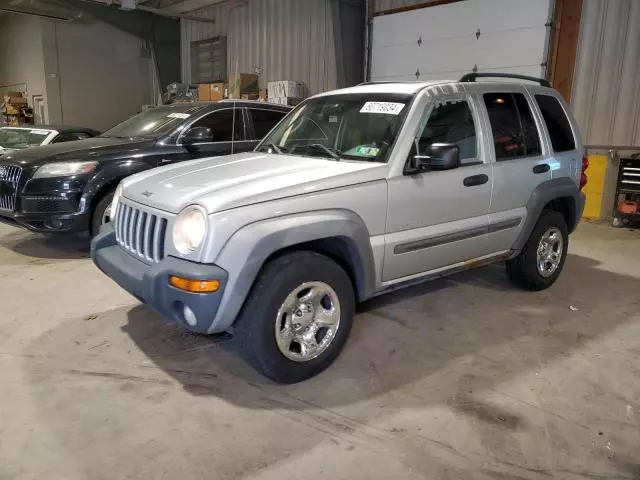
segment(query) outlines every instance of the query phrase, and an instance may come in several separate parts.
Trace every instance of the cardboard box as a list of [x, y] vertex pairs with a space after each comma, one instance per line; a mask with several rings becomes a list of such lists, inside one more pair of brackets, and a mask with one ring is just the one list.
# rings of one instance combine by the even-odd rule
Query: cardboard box
[[224, 97], [225, 83], [219, 82], [207, 84], [199, 84], [198, 89], [198, 97], [199, 101], [215, 101], [222, 100]]
[[[21, 105], [26, 105], [27, 103], [27, 99], [21, 96], [12, 96], [8, 95], [4, 97], [4, 104]], [[8, 92], [11, 93], [16, 93], [14, 92]]]
[[299, 104], [303, 99], [302, 98], [282, 97], [273, 97], [269, 96], [268, 101], [270, 103], [272, 103], [282, 105], [295, 106]]
[[258, 75], [242, 73], [237, 75], [235, 74], [229, 75], [228, 88], [228, 97], [232, 99], [241, 99], [241, 94], [253, 94], [259, 92]]
[[267, 89], [261, 89], [259, 93], [259, 97], [258, 100], [264, 102], [266, 102], [268, 97], [267, 93]]
[[258, 100], [259, 98], [259, 94], [257, 93], [253, 93], [251, 94], [243, 94], [241, 95], [241, 99], [246, 100]]
[[268, 82], [267, 88], [269, 97], [278, 97], [301, 98], [306, 98], [306, 85], [302, 82], [287, 80], [281, 81]]

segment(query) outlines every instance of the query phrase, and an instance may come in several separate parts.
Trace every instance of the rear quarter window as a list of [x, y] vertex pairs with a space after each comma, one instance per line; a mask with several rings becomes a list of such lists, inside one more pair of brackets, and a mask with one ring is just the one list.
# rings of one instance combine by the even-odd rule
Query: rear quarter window
[[575, 141], [569, 120], [561, 104], [555, 97], [548, 95], [535, 95], [535, 99], [539, 107], [548, 131], [554, 152], [572, 151], [576, 149]]

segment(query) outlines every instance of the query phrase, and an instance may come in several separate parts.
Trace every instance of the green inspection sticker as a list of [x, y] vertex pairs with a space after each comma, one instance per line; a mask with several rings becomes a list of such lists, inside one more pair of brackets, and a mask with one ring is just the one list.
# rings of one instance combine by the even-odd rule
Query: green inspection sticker
[[364, 146], [358, 146], [355, 153], [357, 155], [368, 157], [374, 157], [378, 155], [380, 151], [380, 149], [376, 147]]

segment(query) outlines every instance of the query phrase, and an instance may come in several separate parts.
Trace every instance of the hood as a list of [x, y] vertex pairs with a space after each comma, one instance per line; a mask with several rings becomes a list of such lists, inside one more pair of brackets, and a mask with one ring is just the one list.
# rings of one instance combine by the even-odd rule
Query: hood
[[387, 165], [363, 161], [339, 161], [290, 155], [270, 154], [259, 152], [251, 152], [234, 155], [201, 159], [139, 173], [123, 181], [123, 196], [139, 203], [175, 214], [190, 204], [198, 204], [204, 207], [210, 214], [229, 209], [277, 199], [377, 180], [386, 179]]
[[117, 156], [125, 154], [132, 154], [155, 144], [155, 140], [127, 139], [99, 137], [94, 138], [33, 147], [12, 151], [5, 151], [1, 158], [3, 162], [7, 162], [24, 167], [39, 166], [49, 162], [87, 160], [100, 160], [107, 156]]

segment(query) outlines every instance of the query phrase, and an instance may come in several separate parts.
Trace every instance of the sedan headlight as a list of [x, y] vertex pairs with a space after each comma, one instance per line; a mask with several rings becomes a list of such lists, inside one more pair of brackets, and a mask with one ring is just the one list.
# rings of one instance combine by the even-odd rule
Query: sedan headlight
[[94, 161], [87, 161], [85, 162], [57, 162], [44, 165], [38, 168], [32, 178], [45, 178], [70, 176], [89, 173], [94, 170], [98, 162]]
[[191, 253], [200, 247], [205, 238], [207, 231], [207, 216], [204, 210], [198, 206], [193, 205], [185, 208], [176, 218], [173, 227], [173, 242], [178, 252], [185, 255]]
[[116, 190], [113, 197], [110, 208], [109, 217], [112, 221], [116, 218], [115, 217], [120, 198], [122, 194], [122, 183], [120, 183], [116, 189]]

